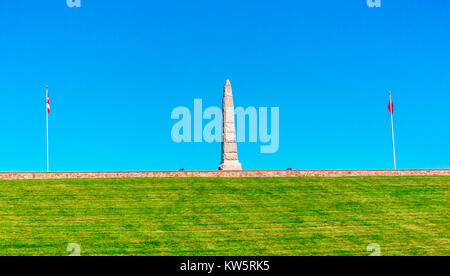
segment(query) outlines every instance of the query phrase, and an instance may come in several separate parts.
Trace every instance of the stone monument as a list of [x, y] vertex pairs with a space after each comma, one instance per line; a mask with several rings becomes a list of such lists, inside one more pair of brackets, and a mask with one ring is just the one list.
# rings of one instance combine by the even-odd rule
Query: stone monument
[[235, 116], [233, 98], [231, 84], [229, 80], [227, 80], [224, 87], [223, 102], [223, 123], [222, 146], [221, 165], [219, 166], [219, 170], [242, 170], [242, 165], [238, 160], [238, 156], [236, 138]]

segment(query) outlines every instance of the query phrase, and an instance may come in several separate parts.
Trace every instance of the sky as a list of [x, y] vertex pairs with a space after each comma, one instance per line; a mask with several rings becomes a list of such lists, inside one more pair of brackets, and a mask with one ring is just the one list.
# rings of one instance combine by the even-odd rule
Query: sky
[[244, 169], [388, 169], [393, 167], [391, 121], [387, 108], [391, 89], [395, 107], [394, 122], [398, 168], [450, 168], [450, 1], [381, 0], [382, 8], [369, 8], [364, 0], [277, 1], [245, 0], [212, 1], [152, 0], [81, 0], [81, 8], [69, 8], [64, 0], [7, 1], [0, 2], [0, 130], [0, 171], [44, 171], [46, 167], [45, 85], [49, 85], [51, 112], [49, 119], [50, 166], [53, 171], [138, 170], [216, 170], [220, 163], [221, 143], [175, 143], [171, 137], [171, 129], [178, 120], [171, 119], [171, 111], [182, 105], [193, 111], [194, 99], [202, 99], [203, 106], [221, 106], [223, 86], [227, 78], [231, 81], [236, 107], [279, 107], [279, 149], [275, 154], [260, 153], [261, 143], [238, 143], [239, 157]]

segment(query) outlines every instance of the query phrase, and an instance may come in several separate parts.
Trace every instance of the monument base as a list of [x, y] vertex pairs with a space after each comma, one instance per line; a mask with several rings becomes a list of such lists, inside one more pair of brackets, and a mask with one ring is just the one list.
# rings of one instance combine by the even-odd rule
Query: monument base
[[219, 166], [219, 170], [224, 171], [238, 171], [242, 170], [242, 166], [240, 162], [237, 160], [225, 160], [224, 163], [223, 163]]

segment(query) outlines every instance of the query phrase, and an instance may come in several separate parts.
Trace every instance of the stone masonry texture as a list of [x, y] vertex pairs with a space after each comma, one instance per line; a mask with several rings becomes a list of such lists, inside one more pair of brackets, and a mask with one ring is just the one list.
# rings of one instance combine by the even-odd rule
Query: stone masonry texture
[[236, 139], [235, 117], [234, 108], [233, 96], [232, 91], [231, 84], [229, 80], [227, 80], [224, 86], [223, 97], [223, 117], [222, 152], [221, 159], [222, 161], [219, 167], [219, 170], [227, 171], [234, 170], [242, 170], [242, 166], [238, 159], [238, 153]]
[[450, 169], [411, 169], [407, 170], [284, 170], [275, 170], [223, 171], [137, 171], [107, 172], [15, 172], [0, 172], [0, 180], [13, 180], [36, 179], [65, 179], [98, 178], [144, 178], [167, 177], [224, 177], [237, 178], [260, 177], [335, 177], [380, 176], [450, 176]]

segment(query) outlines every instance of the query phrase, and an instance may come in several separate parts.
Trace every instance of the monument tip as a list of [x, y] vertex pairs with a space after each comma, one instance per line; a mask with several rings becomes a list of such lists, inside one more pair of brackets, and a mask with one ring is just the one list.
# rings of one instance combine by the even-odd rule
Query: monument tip
[[231, 83], [229, 79], [227, 79], [225, 83], [226, 87], [227, 86], [231, 85]]

